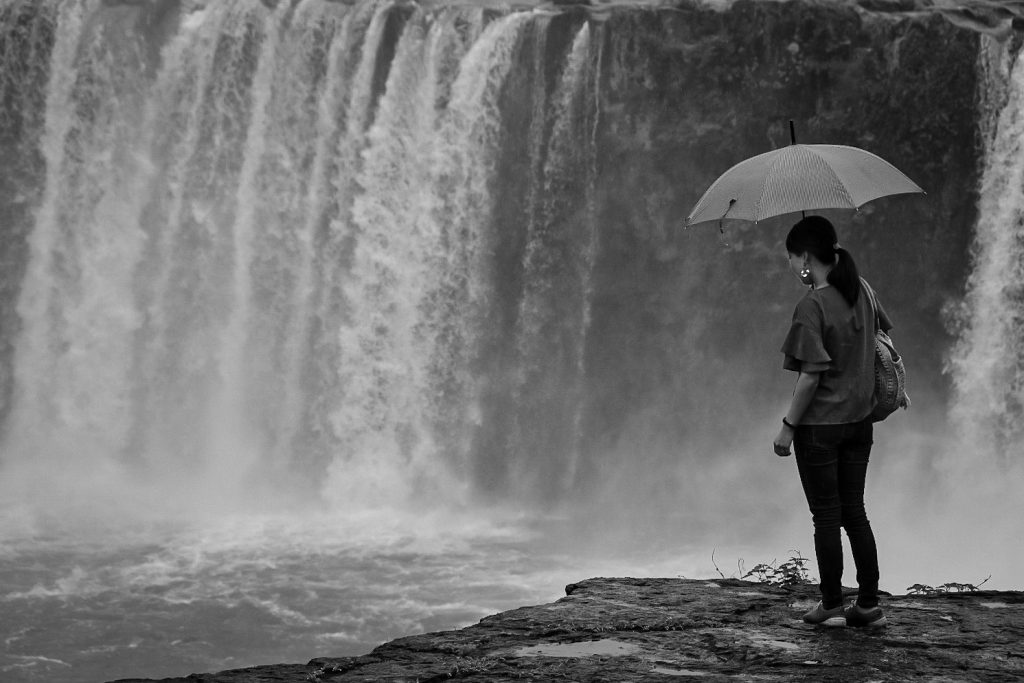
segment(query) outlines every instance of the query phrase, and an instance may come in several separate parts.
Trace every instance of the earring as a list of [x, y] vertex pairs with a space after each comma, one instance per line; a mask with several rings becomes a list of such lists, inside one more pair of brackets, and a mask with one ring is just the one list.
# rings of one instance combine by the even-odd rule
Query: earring
[[813, 285], [813, 280], [810, 268], [805, 264], [803, 268], [799, 272], [799, 278], [802, 283], [806, 285]]

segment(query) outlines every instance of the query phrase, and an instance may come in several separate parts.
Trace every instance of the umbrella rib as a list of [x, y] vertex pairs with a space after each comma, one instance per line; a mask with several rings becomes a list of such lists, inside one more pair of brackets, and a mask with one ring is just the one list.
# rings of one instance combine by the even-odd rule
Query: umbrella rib
[[840, 179], [833, 168], [818, 151], [808, 148], [808, 152], [814, 155], [814, 157], [820, 161], [823, 166], [827, 171], [833, 182], [834, 187], [838, 188], [842, 195], [844, 195], [853, 208], [857, 208], [858, 204], [844, 183]]
[[[810, 198], [815, 193], [807, 191], [806, 185], [788, 185], [784, 182], [769, 182], [773, 176], [784, 180], [788, 176], [796, 177], [797, 173], [787, 174], [787, 166], [797, 167], [810, 161], [808, 155], [822, 171], [822, 185], [847, 202], [850, 207], [856, 208], [856, 204], [852, 196], [823, 157], [805, 145], [792, 145], [772, 160], [767, 170], [766, 179], [755, 205], [755, 221], [783, 212], [817, 209], [825, 206], [813, 206]], [[774, 203], [773, 209], [765, 208]], [[788, 209], [780, 212], [780, 207]]]
[[[730, 200], [743, 204], [745, 194], [741, 187], [736, 186], [734, 174], [742, 169], [749, 168], [751, 164], [757, 164], [759, 160], [770, 156], [773, 152], [766, 152], [736, 163], [720, 176], [710, 185], [687, 218], [687, 225], [708, 221], [720, 220], [733, 208], [730, 205], [721, 215], [716, 211], [715, 215], [700, 217], [712, 206], [721, 201], [726, 195]], [[716, 197], [716, 191], [721, 186], [723, 190], [720, 196]]]

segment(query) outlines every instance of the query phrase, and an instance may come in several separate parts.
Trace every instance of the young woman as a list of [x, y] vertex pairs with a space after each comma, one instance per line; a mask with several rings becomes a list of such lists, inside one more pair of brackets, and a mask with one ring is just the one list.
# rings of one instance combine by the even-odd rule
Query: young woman
[[[812, 515], [816, 558], [820, 575], [821, 602], [802, 617], [805, 622], [833, 626], [882, 626], [886, 620], [878, 604], [879, 573], [875, 540], [864, 506], [865, 479], [873, 437], [873, 424], [869, 417], [874, 405], [874, 310], [850, 253], [839, 246], [834, 226], [822, 216], [806, 216], [791, 229], [785, 243], [791, 268], [809, 290], [796, 306], [791, 327], [782, 348], [785, 368], [798, 373], [796, 386], [780, 432], [773, 442], [776, 455], [787, 457], [794, 448], [801, 482]], [[843, 552], [840, 529], [845, 527], [856, 566], [858, 597], [854, 604], [845, 608], [842, 594]], [[883, 331], [892, 328], [887, 316], [879, 305], [879, 320]]]

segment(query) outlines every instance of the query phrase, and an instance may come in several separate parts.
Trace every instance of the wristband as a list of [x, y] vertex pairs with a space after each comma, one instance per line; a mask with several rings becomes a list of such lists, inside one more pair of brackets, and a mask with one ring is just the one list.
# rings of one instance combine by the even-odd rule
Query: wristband
[[796, 430], [796, 426], [792, 424], [788, 421], [786, 417], [783, 417], [782, 421], [785, 426], [795, 431]]

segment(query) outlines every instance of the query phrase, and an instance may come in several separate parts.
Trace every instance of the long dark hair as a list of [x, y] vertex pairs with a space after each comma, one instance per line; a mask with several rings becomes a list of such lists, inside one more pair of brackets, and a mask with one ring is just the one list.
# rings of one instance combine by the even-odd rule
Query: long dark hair
[[847, 250], [839, 246], [835, 228], [829, 220], [821, 216], [807, 216], [794, 225], [787, 236], [785, 244], [787, 251], [792, 254], [800, 254], [808, 252], [824, 264], [835, 263], [827, 276], [827, 282], [838, 290], [852, 308], [858, 300], [861, 288], [859, 272], [851, 255]]

